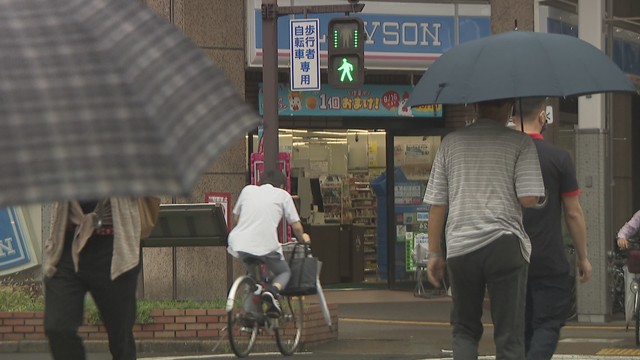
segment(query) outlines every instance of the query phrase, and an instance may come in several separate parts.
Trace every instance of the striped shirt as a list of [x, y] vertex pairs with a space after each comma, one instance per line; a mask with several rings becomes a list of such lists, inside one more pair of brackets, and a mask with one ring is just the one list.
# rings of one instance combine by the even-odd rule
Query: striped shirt
[[524, 259], [530, 260], [531, 244], [522, 224], [522, 208], [518, 200], [519, 196], [544, 196], [544, 186], [536, 148], [530, 137], [525, 133], [512, 130], [492, 120], [480, 119], [470, 126], [456, 131], [445, 137], [436, 155], [424, 198], [425, 203], [448, 206], [446, 229], [447, 257], [459, 256], [478, 250], [505, 234], [515, 234], [521, 241], [521, 248]]

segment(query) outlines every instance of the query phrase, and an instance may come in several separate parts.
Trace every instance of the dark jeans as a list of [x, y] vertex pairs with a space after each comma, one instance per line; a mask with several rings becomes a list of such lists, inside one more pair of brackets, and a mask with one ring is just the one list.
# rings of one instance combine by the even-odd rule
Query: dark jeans
[[571, 281], [575, 280], [568, 274], [556, 276], [533, 278], [528, 279], [525, 319], [526, 319], [525, 336], [525, 346], [528, 360], [540, 360], [551, 359], [556, 349], [559, 340], [561, 327], [564, 326], [571, 297]]
[[57, 360], [84, 360], [86, 357], [82, 339], [78, 336], [77, 331], [83, 320], [85, 295], [88, 291], [94, 300], [108, 333], [109, 348], [114, 360], [136, 360], [136, 348], [133, 332], [136, 314], [136, 290], [139, 265], [112, 281], [110, 277], [111, 262], [113, 249], [113, 236], [92, 236], [80, 253], [79, 272], [75, 272], [71, 255], [71, 240], [72, 234], [68, 233], [63, 254], [53, 278], [45, 278], [45, 305], [44, 326], [53, 358]]
[[456, 360], [478, 359], [478, 345], [483, 333], [482, 316], [485, 287], [489, 292], [492, 319], [494, 324], [494, 336], [497, 360], [521, 360], [525, 359], [524, 338], [524, 320], [525, 298], [528, 263], [521, 254], [519, 239], [514, 235], [504, 235], [485, 247], [465, 255], [451, 258], [447, 260], [453, 299], [452, 321], [453, 329], [453, 355]]

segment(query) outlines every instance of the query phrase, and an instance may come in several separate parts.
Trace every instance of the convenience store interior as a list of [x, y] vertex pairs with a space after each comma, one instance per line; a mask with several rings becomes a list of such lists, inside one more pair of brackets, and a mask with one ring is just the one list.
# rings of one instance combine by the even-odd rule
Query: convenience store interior
[[[320, 281], [324, 284], [387, 284], [388, 276], [388, 224], [386, 187], [387, 151], [387, 132], [383, 129], [283, 129], [279, 131], [279, 152], [290, 153], [290, 165], [291, 193], [296, 201], [303, 224], [312, 237], [313, 251], [324, 263]], [[394, 223], [396, 230], [394, 240], [395, 256], [390, 260], [396, 280], [412, 287], [415, 283], [416, 247], [420, 244], [426, 246], [426, 228], [428, 212], [422, 203], [422, 198], [435, 153], [440, 143], [441, 136], [393, 136], [393, 159], [395, 171], [394, 202]], [[254, 149], [258, 149], [258, 140], [256, 134], [253, 138]], [[398, 173], [402, 178], [398, 184]]]

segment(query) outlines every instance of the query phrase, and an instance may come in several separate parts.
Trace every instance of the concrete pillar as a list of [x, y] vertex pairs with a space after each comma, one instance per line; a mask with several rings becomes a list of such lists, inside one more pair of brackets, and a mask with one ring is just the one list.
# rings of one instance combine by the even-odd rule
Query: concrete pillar
[[[244, 94], [245, 84], [245, 27], [246, 1], [214, 0], [144, 0], [148, 6], [171, 22], [204, 51], [232, 82], [240, 94]], [[142, 282], [145, 291], [141, 295], [148, 299], [181, 299], [200, 300], [225, 299], [228, 290], [227, 277], [227, 266], [229, 259], [225, 247], [178, 247], [176, 248], [145, 248], [143, 256], [144, 272]], [[163, 203], [173, 202], [182, 204], [199, 203], [204, 201], [206, 192], [230, 192], [233, 205], [246, 182], [246, 151], [245, 139], [240, 139], [219, 157], [194, 188], [191, 196], [163, 199]], [[233, 261], [233, 271], [232, 278], [242, 273], [243, 269], [239, 261]]]
[[[609, 297], [606, 253], [608, 249], [607, 240], [611, 238], [609, 211], [610, 205], [610, 171], [609, 167], [610, 153], [608, 144], [609, 136], [605, 120], [605, 95], [580, 96], [578, 104], [578, 127], [576, 137], [576, 164], [578, 181], [582, 189], [581, 203], [584, 211], [587, 225], [587, 241], [589, 252], [589, 258], [593, 266], [593, 275], [590, 281], [577, 287], [577, 309], [579, 321], [600, 323], [607, 320], [611, 312]], [[600, 49], [604, 49], [604, 41], [603, 20], [605, 16], [605, 0], [579, 0], [579, 37]]]

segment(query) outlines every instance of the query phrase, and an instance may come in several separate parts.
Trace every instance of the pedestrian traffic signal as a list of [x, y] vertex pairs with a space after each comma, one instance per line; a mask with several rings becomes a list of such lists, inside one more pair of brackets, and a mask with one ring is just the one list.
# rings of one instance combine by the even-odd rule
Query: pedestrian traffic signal
[[354, 88], [361, 87], [364, 82], [364, 24], [361, 18], [353, 17], [340, 17], [329, 20], [328, 30], [328, 81], [331, 86], [337, 88]]

